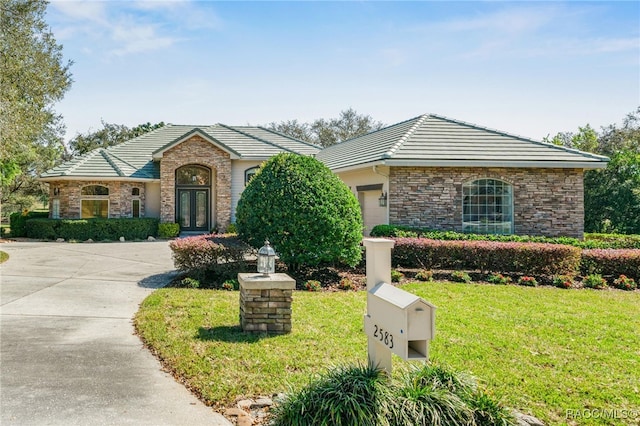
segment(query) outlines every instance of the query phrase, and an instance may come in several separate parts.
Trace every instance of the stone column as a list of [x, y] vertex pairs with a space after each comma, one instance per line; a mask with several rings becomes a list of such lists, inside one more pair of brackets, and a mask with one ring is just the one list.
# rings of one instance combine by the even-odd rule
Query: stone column
[[280, 273], [271, 274], [267, 276], [257, 273], [239, 273], [238, 278], [240, 289], [240, 321], [243, 332], [262, 332], [278, 334], [284, 334], [291, 332], [291, 313], [292, 292], [295, 288], [295, 280], [287, 275]]

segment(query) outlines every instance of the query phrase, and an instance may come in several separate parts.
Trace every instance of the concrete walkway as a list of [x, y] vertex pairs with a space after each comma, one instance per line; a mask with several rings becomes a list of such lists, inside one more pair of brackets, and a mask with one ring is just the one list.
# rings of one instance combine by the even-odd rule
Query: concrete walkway
[[225, 418], [204, 405], [168, 374], [163, 372], [159, 363], [143, 346], [134, 332], [132, 320], [140, 302], [155, 289], [164, 285], [170, 280], [173, 266], [167, 242], [136, 242], [88, 244], [23, 242], [0, 244], [0, 249], [10, 254], [10, 260], [0, 265], [0, 425], [231, 425]]

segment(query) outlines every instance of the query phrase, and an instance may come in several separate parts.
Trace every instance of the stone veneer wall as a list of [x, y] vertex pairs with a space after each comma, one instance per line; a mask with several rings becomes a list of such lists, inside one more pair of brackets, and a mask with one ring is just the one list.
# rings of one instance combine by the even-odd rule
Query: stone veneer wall
[[220, 230], [225, 230], [230, 223], [231, 211], [231, 162], [230, 155], [198, 136], [194, 136], [186, 141], [164, 152], [160, 164], [161, 186], [160, 202], [161, 206], [160, 217], [162, 222], [175, 222], [176, 205], [175, 170], [185, 165], [194, 164], [205, 166], [211, 168], [213, 185], [211, 197], [216, 202], [212, 214], [212, 227], [217, 224]]
[[401, 167], [391, 167], [389, 179], [389, 224], [419, 226], [440, 230], [462, 231], [462, 184], [473, 180], [485, 178], [499, 179], [513, 185], [514, 225], [514, 234], [525, 235], [566, 236], [582, 238], [584, 229], [584, 194], [582, 169], [495, 168]]
[[[109, 187], [109, 218], [127, 218], [132, 217], [132, 200], [137, 197], [140, 201], [140, 217], [144, 217], [145, 195], [145, 183], [142, 181], [138, 182], [130, 181], [103, 181], [99, 180], [85, 181], [75, 181], [64, 180], [60, 181], [49, 182], [49, 212], [52, 213], [53, 209], [53, 199], [60, 199], [60, 218], [67, 219], [76, 219], [81, 218], [81, 201], [83, 197], [80, 192], [84, 186], [93, 185], [99, 185]], [[140, 195], [136, 197], [132, 196], [132, 190], [135, 186], [140, 189]], [[58, 189], [59, 193], [55, 195], [54, 189]]]

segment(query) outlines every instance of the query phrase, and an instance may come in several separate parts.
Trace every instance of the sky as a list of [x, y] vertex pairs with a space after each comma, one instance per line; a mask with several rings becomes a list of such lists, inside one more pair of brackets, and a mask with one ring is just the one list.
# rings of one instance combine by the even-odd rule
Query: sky
[[62, 44], [65, 61], [72, 60], [73, 85], [54, 110], [63, 115], [67, 130], [66, 139], [101, 128], [101, 121], [132, 127], [142, 123], [260, 125], [294, 119], [303, 122], [336, 117], [348, 107], [390, 125], [428, 112], [537, 140], [589, 124], [595, 129], [617, 123], [640, 106], [640, 1], [541, 2], [501, 1], [444, 2], [426, 1], [259, 2], [177, 1], [84, 1], [52, 0], [45, 16], [57, 41]]

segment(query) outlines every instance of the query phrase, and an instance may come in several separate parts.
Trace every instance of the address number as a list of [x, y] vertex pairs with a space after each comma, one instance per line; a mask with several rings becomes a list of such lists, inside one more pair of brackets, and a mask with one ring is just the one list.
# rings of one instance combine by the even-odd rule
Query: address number
[[374, 338], [376, 338], [390, 349], [393, 349], [394, 345], [393, 335], [387, 331], [377, 325], [374, 324], [374, 335], [373, 333]]

